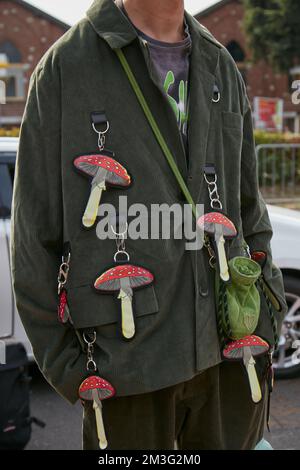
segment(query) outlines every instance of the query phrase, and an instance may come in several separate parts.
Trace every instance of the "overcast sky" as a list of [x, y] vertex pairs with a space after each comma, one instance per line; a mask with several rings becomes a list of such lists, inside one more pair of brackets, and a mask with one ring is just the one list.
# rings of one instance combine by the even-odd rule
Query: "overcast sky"
[[[66, 22], [72, 24], [78, 20], [83, 16], [93, 0], [25, 0], [28, 2]], [[193, 14], [211, 5], [217, 1], [215, 0], [185, 0], [185, 7], [187, 11]]]

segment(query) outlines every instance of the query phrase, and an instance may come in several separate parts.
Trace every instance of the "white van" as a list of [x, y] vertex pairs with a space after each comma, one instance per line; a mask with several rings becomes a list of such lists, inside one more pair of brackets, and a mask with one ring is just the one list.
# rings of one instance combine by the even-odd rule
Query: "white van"
[[9, 247], [10, 233], [10, 220], [12, 192], [16, 155], [18, 143], [18, 138], [0, 138], [0, 338], [9, 342], [14, 341], [22, 342], [26, 349], [30, 359], [33, 360], [31, 347], [17, 312], [13, 296], [10, 271]]

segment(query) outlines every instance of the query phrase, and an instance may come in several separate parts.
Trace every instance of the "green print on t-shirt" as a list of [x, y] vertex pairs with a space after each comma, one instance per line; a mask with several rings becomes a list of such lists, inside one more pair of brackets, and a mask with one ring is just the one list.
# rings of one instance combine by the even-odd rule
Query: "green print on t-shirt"
[[170, 87], [175, 83], [174, 73], [170, 70], [167, 74], [164, 83], [164, 88], [167, 94], [170, 103], [175, 113], [176, 118], [181, 132], [186, 135], [187, 123], [188, 118], [187, 111], [187, 81], [180, 80], [179, 85], [179, 91], [178, 89], [179, 103], [169, 94]]

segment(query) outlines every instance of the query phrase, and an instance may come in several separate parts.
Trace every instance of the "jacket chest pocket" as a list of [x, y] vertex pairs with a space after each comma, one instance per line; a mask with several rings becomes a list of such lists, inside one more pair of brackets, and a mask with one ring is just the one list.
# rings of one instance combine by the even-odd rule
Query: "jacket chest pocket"
[[[121, 322], [121, 303], [117, 294], [103, 294], [97, 293], [95, 289], [90, 285], [83, 285], [78, 287], [73, 287], [68, 289], [68, 302], [73, 323], [75, 329], [95, 328], [105, 336], [116, 337], [120, 336], [120, 332], [118, 326]], [[154, 286], [150, 285], [142, 289], [137, 289], [133, 291], [133, 312], [135, 319], [139, 321], [139, 325], [142, 326], [142, 322], [138, 319], [147, 315], [156, 314], [159, 310], [158, 302]]]
[[223, 111], [221, 113], [222, 120], [222, 124], [223, 128], [226, 128], [236, 130], [242, 132], [243, 119], [241, 114], [233, 112]]
[[243, 118], [241, 114], [236, 112], [226, 111], [215, 109], [212, 112], [211, 121], [208, 139], [207, 161], [215, 164], [218, 178], [218, 188], [220, 196], [225, 212], [233, 211], [237, 220], [239, 212], [240, 188], [241, 168], [241, 160], [243, 137]]
[[217, 110], [212, 111], [208, 142], [208, 161], [214, 161], [217, 166], [223, 163], [225, 165], [230, 162], [238, 165], [237, 158], [240, 156], [241, 152], [243, 136], [243, 118], [241, 114], [234, 112], [215, 109]]
[[222, 135], [221, 139], [223, 151], [223, 159], [219, 169], [220, 173], [219, 183], [224, 187], [219, 189], [223, 195], [224, 210], [231, 213], [231, 215], [237, 223], [240, 212], [240, 201], [241, 179], [241, 162], [243, 138], [243, 119], [241, 114], [232, 112], [222, 111], [221, 114], [221, 131]]
[[240, 174], [240, 169], [241, 157], [243, 138], [243, 120], [241, 115], [237, 113], [223, 111], [221, 114], [222, 136], [222, 140], [224, 156], [224, 171], [232, 178], [233, 174], [231, 173], [234, 172]]

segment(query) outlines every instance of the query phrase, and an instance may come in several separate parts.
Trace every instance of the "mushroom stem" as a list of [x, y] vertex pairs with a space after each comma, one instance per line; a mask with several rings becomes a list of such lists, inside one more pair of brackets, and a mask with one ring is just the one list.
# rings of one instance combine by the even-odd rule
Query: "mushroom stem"
[[230, 279], [228, 266], [225, 249], [225, 239], [224, 239], [222, 226], [219, 224], [216, 225], [215, 235], [215, 239], [218, 253], [218, 257], [220, 272], [220, 276], [223, 281], [226, 282]]
[[243, 349], [243, 360], [248, 376], [251, 392], [252, 399], [254, 403], [256, 403], [260, 402], [262, 398], [262, 394], [261, 389], [256, 372], [255, 367], [255, 360], [252, 355], [251, 350], [248, 346]]
[[121, 288], [118, 298], [121, 299], [122, 322], [122, 332], [123, 336], [127, 339], [131, 339], [135, 334], [135, 328], [133, 311], [132, 306], [132, 294], [126, 292]]
[[97, 429], [97, 433], [99, 441], [99, 446], [102, 450], [106, 449], [108, 444], [107, 441], [104, 426], [102, 414], [102, 404], [97, 395], [97, 391], [96, 389], [92, 391], [93, 399], [93, 408], [95, 412], [96, 421]]
[[100, 182], [102, 183], [96, 185], [92, 187], [91, 193], [85, 210], [82, 220], [83, 225], [87, 228], [89, 228], [93, 226], [97, 217], [98, 210], [101, 198], [102, 192], [106, 189], [105, 185], [105, 181]]

